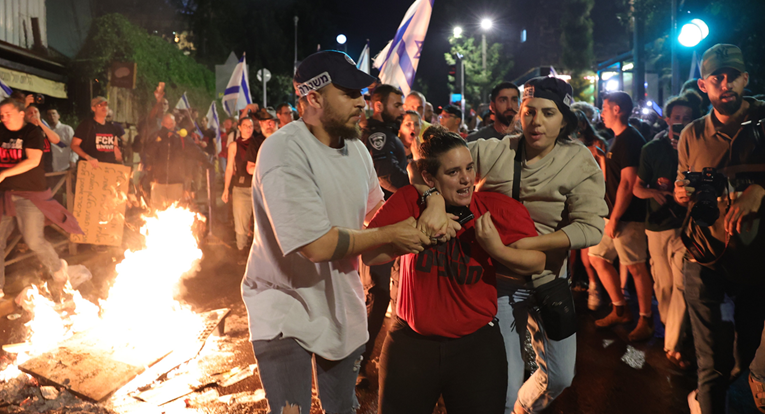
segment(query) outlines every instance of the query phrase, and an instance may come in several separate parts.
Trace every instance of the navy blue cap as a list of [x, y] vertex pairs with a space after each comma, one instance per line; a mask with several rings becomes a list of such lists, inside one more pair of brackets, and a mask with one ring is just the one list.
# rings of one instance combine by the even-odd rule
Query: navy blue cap
[[352, 58], [345, 53], [331, 50], [317, 52], [307, 57], [298, 67], [293, 79], [296, 94], [302, 97], [306, 95], [312, 90], [318, 90], [331, 83], [344, 88], [356, 90], [360, 90], [367, 87], [376, 81], [375, 78], [358, 69]]
[[576, 123], [576, 118], [569, 106], [574, 103], [572, 86], [566, 82], [558, 78], [552, 77], [535, 77], [525, 83], [523, 93], [523, 100], [534, 97], [551, 100], [555, 103], [559, 110], [566, 118], [568, 122]]

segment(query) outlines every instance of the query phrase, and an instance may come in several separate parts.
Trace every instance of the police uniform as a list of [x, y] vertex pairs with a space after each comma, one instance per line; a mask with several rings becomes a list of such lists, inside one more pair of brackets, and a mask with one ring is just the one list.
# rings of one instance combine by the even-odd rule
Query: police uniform
[[[370, 118], [363, 132], [362, 137], [368, 148], [372, 157], [375, 169], [386, 200], [398, 189], [410, 184], [407, 169], [408, 161], [404, 147], [397, 135], [398, 128], [393, 123], [386, 123]], [[365, 379], [367, 374], [367, 364], [370, 359], [374, 346], [376, 338], [381, 331], [386, 312], [391, 298], [395, 300], [397, 288], [391, 293], [391, 272], [394, 262], [374, 266], [361, 265], [359, 271], [365, 289], [368, 315], [368, 332], [370, 337], [363, 355], [363, 360], [359, 375], [360, 379]]]
[[399, 188], [410, 184], [407, 169], [408, 163], [404, 147], [396, 133], [397, 129], [394, 125], [369, 118], [367, 127], [363, 132], [363, 138], [372, 157], [375, 169], [386, 200]]

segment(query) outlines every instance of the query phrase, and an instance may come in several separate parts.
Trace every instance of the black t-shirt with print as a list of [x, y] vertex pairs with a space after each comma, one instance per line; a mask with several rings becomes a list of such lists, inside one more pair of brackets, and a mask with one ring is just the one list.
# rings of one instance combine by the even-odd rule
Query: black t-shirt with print
[[42, 162], [44, 169], [45, 173], [53, 172], [53, 157], [51, 147], [51, 143], [45, 134], [43, 129], [40, 127], [38, 127], [43, 135], [44, 139], [44, 144]]
[[110, 122], [103, 124], [97, 122], [92, 118], [84, 121], [76, 128], [74, 136], [82, 140], [81, 148], [84, 152], [92, 157], [96, 158], [99, 162], [118, 163], [114, 151], [119, 144], [120, 130]]
[[[615, 206], [618, 188], [621, 181], [621, 172], [623, 168], [633, 167], [637, 170], [640, 164], [640, 156], [642, 148], [645, 144], [645, 140], [639, 132], [631, 126], [628, 126], [620, 135], [616, 136], [607, 154], [606, 163], [606, 196], [609, 206]], [[646, 215], [646, 201], [633, 196], [629, 205], [620, 220], [627, 222], [644, 222]]]
[[[26, 149], [35, 149], [43, 151], [45, 138], [40, 128], [31, 124], [27, 124], [18, 131], [10, 131], [4, 125], [0, 124], [0, 171], [13, 167], [22, 161], [27, 159]], [[44, 164], [40, 162], [37, 166], [26, 172], [5, 178], [0, 184], [0, 191], [45, 191], [48, 187], [45, 178]]]

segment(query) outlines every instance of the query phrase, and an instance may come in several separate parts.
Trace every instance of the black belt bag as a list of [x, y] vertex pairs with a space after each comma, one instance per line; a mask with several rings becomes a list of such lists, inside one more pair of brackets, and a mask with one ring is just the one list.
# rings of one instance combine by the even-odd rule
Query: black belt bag
[[576, 332], [577, 324], [573, 297], [567, 279], [563, 278], [557, 278], [552, 281], [535, 288], [534, 295], [545, 333], [549, 339], [559, 341], [568, 338]]

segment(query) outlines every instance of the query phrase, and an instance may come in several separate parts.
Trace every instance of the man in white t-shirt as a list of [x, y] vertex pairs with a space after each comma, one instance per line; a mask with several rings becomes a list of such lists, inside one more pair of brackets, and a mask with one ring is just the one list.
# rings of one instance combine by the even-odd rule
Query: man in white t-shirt
[[419, 252], [431, 241], [417, 230], [413, 219], [378, 229], [364, 229], [382, 203], [383, 197], [369, 152], [359, 140], [358, 122], [365, 104], [360, 90], [374, 82], [374, 78], [358, 70], [350, 56], [336, 51], [321, 51], [306, 58], [297, 69], [293, 82], [305, 111], [301, 120], [290, 123], [273, 134], [261, 145], [252, 181], [255, 234], [242, 287], [242, 295], [248, 312], [250, 335], [262, 382], [271, 412], [278, 413], [288, 406], [297, 406], [303, 414], [311, 411], [312, 358], [315, 358], [315, 373], [323, 410], [332, 413], [353, 413], [358, 405], [354, 389], [362, 352], [368, 339], [364, 295], [358, 272], [358, 254], [386, 243], [393, 243], [400, 251]]

